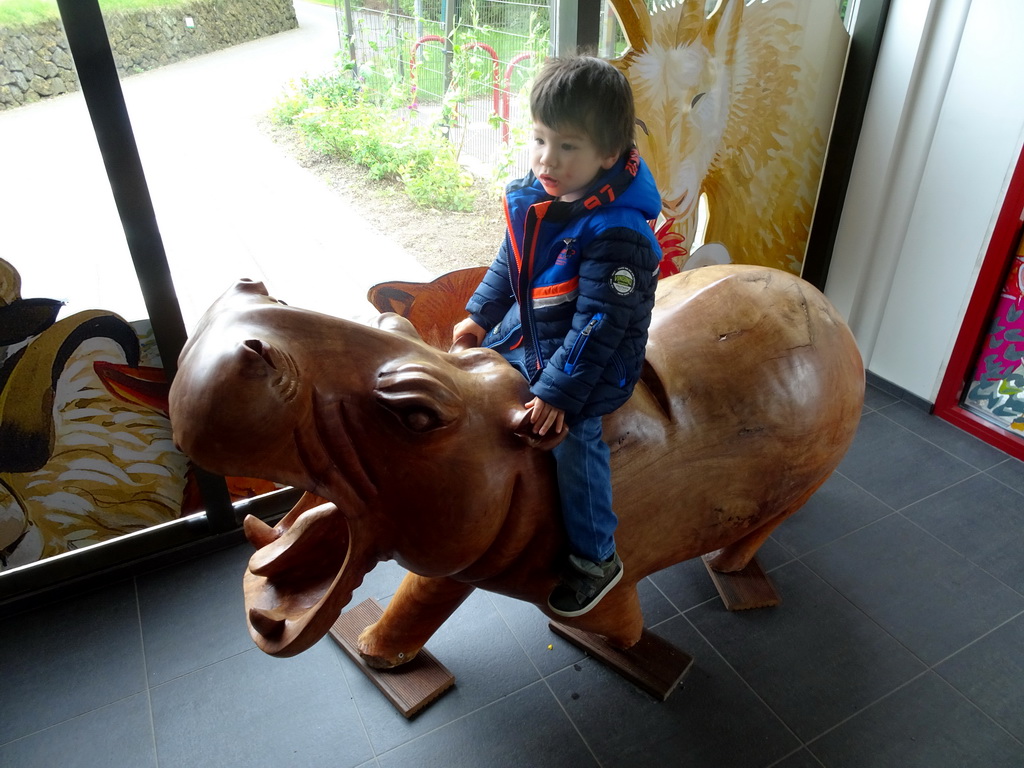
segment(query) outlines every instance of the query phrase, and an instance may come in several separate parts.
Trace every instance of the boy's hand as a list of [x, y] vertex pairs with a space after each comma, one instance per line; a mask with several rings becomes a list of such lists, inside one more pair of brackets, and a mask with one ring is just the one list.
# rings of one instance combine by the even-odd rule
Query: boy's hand
[[524, 406], [530, 411], [530, 420], [535, 432], [538, 436], [545, 436], [549, 430], [554, 429], [555, 434], [560, 434], [564, 428], [565, 411], [549, 404], [537, 397], [535, 397]]
[[468, 316], [453, 327], [452, 340], [453, 345], [458, 341], [461, 336], [470, 335], [476, 340], [474, 346], [479, 346], [486, 334], [486, 330], [470, 318]]

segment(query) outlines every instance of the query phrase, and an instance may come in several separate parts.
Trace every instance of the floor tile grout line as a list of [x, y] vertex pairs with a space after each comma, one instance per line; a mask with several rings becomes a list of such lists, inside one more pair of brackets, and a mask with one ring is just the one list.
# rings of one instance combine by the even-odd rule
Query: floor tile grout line
[[937, 670], [932, 669], [933, 674], [946, 686], [954, 693], [991, 723], [1006, 734], [1014, 741], [1018, 744], [1024, 747], [1024, 742], [1012, 733], [994, 718], [984, 709], [963, 692], [944, 677]]
[[[662, 595], [672, 608], [676, 611], [678, 616], [683, 616], [683, 611], [668, 595], [651, 577], [656, 574], [650, 574], [645, 577], [656, 590]], [[674, 616], [657, 623], [659, 625], [675, 618], [677, 618]], [[709, 600], [703, 601], [699, 604], [702, 604], [716, 598], [709, 598]]]
[[353, 689], [348, 675], [342, 664], [342, 659], [347, 658], [343, 651], [340, 656], [331, 655], [335, 660], [338, 671], [345, 683], [346, 689], [352, 702], [368, 745], [372, 755], [372, 760], [379, 765], [377, 750], [370, 735], [358, 698]]
[[937, 667], [945, 663], [1004, 627], [1023, 617], [1024, 617], [1024, 608], [1022, 610], [991, 628], [970, 642], [936, 662], [934, 665], [930, 665], [930, 668], [937, 672]]
[[807, 751], [816, 764], [825, 768], [824, 765], [818, 757], [812, 753], [806, 745], [803, 744], [789, 753], [767, 765], [765, 768], [774, 768], [781, 765], [791, 758], [797, 755], [802, 751]]
[[[741, 682], [762, 706], [776, 719], [783, 729], [795, 739], [801, 747], [806, 747], [806, 742], [792, 728], [789, 724], [761, 695], [724, 655], [720, 650], [697, 626], [686, 613], [682, 614], [683, 618], [698, 635], [712, 650], [716, 655]], [[710, 601], [706, 601], [700, 605], [703, 605]], [[691, 611], [699, 606], [694, 606]]]
[[8, 746], [29, 738], [34, 737], [78, 719], [128, 700], [143, 693], [139, 691], [107, 702], [97, 706], [92, 707], [83, 711], [47, 725], [35, 731], [29, 732], [0, 744], [0, 748]]
[[152, 747], [155, 767], [159, 768], [160, 761], [157, 745], [157, 732], [153, 707], [151, 686], [149, 678], [148, 659], [146, 651], [145, 637], [139, 590], [138, 577], [133, 577], [132, 582], [139, 636], [139, 642], [142, 659], [144, 688], [146, 696], [151, 731]]
[[1022, 463], [1012, 457], [1008, 457], [1005, 461], [1001, 462], [986, 470], [983, 471], [985, 475], [1006, 488], [1024, 496], [1024, 491], [1023, 491], [991, 473], [993, 469], [1006, 465], [1010, 462]]
[[[509, 691], [501, 696], [480, 706], [426, 731], [402, 743], [378, 753], [371, 742], [370, 746], [378, 763], [381, 757], [415, 742], [427, 736], [463, 720], [477, 713], [484, 711], [504, 699], [522, 692], [534, 685], [543, 683], [554, 696], [553, 692], [548, 684], [545, 676], [534, 665], [535, 669], [538, 673], [538, 679], [530, 682], [517, 689]], [[358, 704], [358, 700], [352, 692], [352, 697], [362, 722], [362, 714], [361, 709]], [[494, 606], [493, 601], [490, 601], [495, 610], [507, 627], [508, 625], [503, 614]], [[522, 644], [513, 631], [513, 636], [520, 648], [523, 648]], [[589, 745], [580, 733], [581, 738], [589, 751], [592, 751]], [[570, 723], [573, 727], [578, 732], [574, 722], [569, 718]], [[563, 671], [569, 667], [564, 667], [551, 674]], [[556, 696], [556, 703], [564, 710], [561, 705]], [[487, 598], [490, 600], [490, 593], [485, 593]], [[533, 663], [528, 654], [526, 654], [529, 661]]]
[[883, 633], [904, 650], [927, 669], [931, 666], [902, 641], [893, 634], [854, 600], [822, 574], [815, 569], [808, 563], [801, 560], [801, 564], [823, 583], [879, 629]]
[[[545, 685], [555, 702], [578, 735], [588, 751], [593, 757], [598, 768], [603, 766], [589, 743], [552, 688], [548, 680], [549, 675], [545, 675], [540, 669], [510, 624], [505, 616], [494, 602], [491, 593], [485, 593], [493, 608], [511, 634], [525, 656], [539, 676], [539, 680]], [[560, 673], [569, 668], [565, 666], [551, 673], [551, 675]]]
[[909, 508], [927, 501], [964, 483], [985, 474], [983, 470], [977, 470], [973, 473], [956, 481], [955, 481], [944, 487], [928, 494], [895, 510], [897, 513], [902, 513]]
[[[509, 692], [495, 699], [462, 714], [448, 721], [415, 736], [407, 741], [385, 750], [374, 756], [378, 762], [380, 758], [410, 745], [444, 729], [454, 725], [476, 714], [484, 711], [496, 705], [503, 700], [520, 693], [533, 686], [543, 684], [551, 691], [544, 677]], [[589, 752], [591, 747], [583, 740]], [[575, 727], [570, 718], [570, 723]]]
[[933, 540], [970, 564], [988, 576], [1019, 596], [1024, 597], [1024, 592], [1008, 584], [999, 577], [988, 571], [985, 565], [978, 562], [968, 555], [958, 550], [950, 544], [946, 542], [914, 520], [908, 517], [901, 511], [897, 513], [905, 520]]
[[[547, 676], [542, 678], [542, 682], [565, 717], [573, 729], [577, 734], [587, 750], [592, 755], [596, 768], [603, 768], [603, 764], [573, 718], [555, 692], [551, 686]], [[596, 659], [594, 659], [588, 655], [594, 663], [601, 663]]]
[[[809, 564], [803, 563], [813, 574], [863, 615], [915, 659], [926, 667], [926, 671], [931, 671], [942, 677], [941, 673], [937, 672], [937, 667], [949, 660], [1004, 626], [1024, 616], [1024, 609], [1011, 616], [933, 664], [922, 659], [919, 655], [891, 633], [866, 611], [825, 577], [812, 568]], [[866, 709], [878, 702], [873, 702], [863, 708]], [[954, 550], [954, 553], [961, 557], [964, 556]]]
[[844, 479], [854, 485], [857, 489], [866, 494], [893, 512], [897, 511], [897, 509], [887, 502], [866, 488], [841, 470], [838, 466], [834, 473], [839, 475]]
[[896, 686], [878, 698], [852, 713], [843, 718], [838, 722], [823, 731], [805, 744], [809, 751], [813, 752], [813, 744], [819, 741], [827, 735], [863, 714], [887, 699], [891, 697], [904, 688], [930, 673], [934, 674], [933, 670], [927, 668], [922, 670], [901, 684]]
[[260, 652], [260, 648], [254, 647], [239, 651], [215, 660], [205, 663], [169, 678], [153, 683], [147, 680], [147, 686], [152, 689], [156, 689], [180, 680], [196, 673], [210, 668], [229, 660], [248, 653]]
[[[953, 458], [980, 472], [985, 472], [987, 469], [980, 468], [966, 459], [952, 452], [942, 445], [935, 442], [929, 437], [901, 423], [895, 419], [882, 412], [883, 408], [875, 411], [888, 421], [943, 452]], [[932, 419], [938, 419], [933, 415], [929, 414], [928, 417]], [[896, 404], [896, 402], [884, 407], [887, 408]], [[951, 429], [957, 429], [950, 424]], [[1003, 463], [998, 461], [997, 465]]]
[[492, 593], [484, 592], [492, 607], [508, 630], [530, 664], [538, 675], [538, 679], [543, 680], [545, 676], [523, 644], [519, 637], [502, 612], [495, 603], [492, 597]]
[[[1007, 584], [1001, 579], [988, 571], [984, 566], [940, 539], [907, 515], [906, 510], [981, 475], [988, 475], [985, 471], [979, 470], [973, 474], [966, 477], [900, 508], [894, 508], [890, 505], [867, 490], [846, 475], [841, 475], [862, 491], [889, 508], [893, 512], [848, 532], [832, 540], [824, 543], [798, 555], [799, 559], [832, 545], [848, 537], [896, 514], [959, 556], [965, 559], [988, 575], [1016, 593], [1024, 596], [1022, 592]], [[1009, 486], [1005, 486], [1011, 490], [1017, 491]], [[789, 551], [788, 547], [779, 544]], [[839, 470], [835, 471], [840, 474]]]
[[[845, 533], [829, 541], [825, 542], [795, 556], [799, 559], [833, 545], [882, 521], [891, 518], [895, 513], [934, 538], [936, 537], [904, 514], [908, 508], [932, 498], [969, 480], [985, 473], [980, 470], [949, 485], [901, 507], [894, 507], [837, 469], [835, 472], [852, 484], [859, 490], [889, 509], [889, 513]], [[793, 552], [789, 548], [776, 541], [788, 552]], [[945, 546], [949, 546], [942, 542]]]
[[[882, 516], [845, 533], [827, 542], [825, 542], [798, 554], [793, 554], [792, 559], [786, 562], [773, 567], [767, 571], [769, 573], [793, 562], [793, 560], [798, 560], [802, 561], [804, 557], [817, 553], [826, 548], [832, 546], [885, 520], [889, 519], [894, 515], [899, 514], [897, 510], [892, 510], [890, 506], [890, 511]], [[783, 547], [789, 552], [792, 553], [787, 547]]]
[[804, 743], [806, 747], [810, 750], [812, 743], [831, 731], [888, 697], [917, 678], [933, 670], [931, 666], [909, 647], [882, 625], [859, 605], [821, 574], [814, 570], [809, 564], [801, 562], [812, 574], [865, 618], [874, 625], [887, 637], [904, 650], [915, 660], [923, 666], [922, 670], [904, 682], [896, 686], [873, 701], [866, 704], [858, 710]]

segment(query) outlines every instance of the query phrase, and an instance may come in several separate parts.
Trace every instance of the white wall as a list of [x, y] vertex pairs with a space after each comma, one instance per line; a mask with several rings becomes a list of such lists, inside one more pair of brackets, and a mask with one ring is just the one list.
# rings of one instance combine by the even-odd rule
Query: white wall
[[825, 292], [851, 324], [869, 371], [933, 403], [1024, 138], [1024, 1], [1007, 0], [892, 0]]

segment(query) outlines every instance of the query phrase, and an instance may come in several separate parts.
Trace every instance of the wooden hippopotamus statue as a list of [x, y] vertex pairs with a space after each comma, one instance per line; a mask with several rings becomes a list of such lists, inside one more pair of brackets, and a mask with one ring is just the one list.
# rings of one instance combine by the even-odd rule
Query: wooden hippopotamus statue
[[[243, 582], [252, 637], [265, 652], [288, 656], [306, 649], [327, 633], [357, 586], [378, 561], [393, 559], [410, 571], [379, 620], [359, 637], [359, 651], [371, 666], [386, 667], [409, 661], [476, 586], [531, 602], [547, 613], [546, 600], [567, 550], [558, 507], [551, 448], [558, 438], [536, 439], [526, 424], [527, 383], [490, 349], [444, 352], [423, 342], [407, 319], [387, 313], [368, 326], [288, 306], [269, 296], [261, 283], [241, 281], [211, 306], [183, 351], [169, 400], [175, 441], [199, 466], [222, 474], [262, 477], [308, 491], [274, 529], [250, 516], [245, 531], [257, 550], [250, 561]], [[852, 440], [863, 405], [863, 363], [848, 327], [818, 290], [791, 274], [766, 268], [729, 265], [700, 268], [660, 281], [643, 376], [629, 403], [605, 420], [605, 437], [611, 448], [615, 505], [621, 521], [615, 537], [625, 570], [623, 580], [592, 612], [562, 623], [603, 636], [614, 647], [628, 648], [639, 640], [644, 624], [635, 584], [646, 576], [680, 561], [717, 551], [711, 567], [728, 572], [743, 568], [774, 529], [805, 502], [835, 469]]]

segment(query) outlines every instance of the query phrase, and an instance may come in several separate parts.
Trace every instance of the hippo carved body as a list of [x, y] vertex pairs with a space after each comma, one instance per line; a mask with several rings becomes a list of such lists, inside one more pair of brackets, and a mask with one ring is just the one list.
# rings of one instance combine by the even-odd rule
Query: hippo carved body
[[[381, 618], [359, 637], [360, 651], [371, 665], [385, 667], [409, 661], [475, 587], [530, 601], [547, 614], [546, 601], [567, 550], [559, 515], [551, 448], [558, 438], [534, 438], [526, 425], [527, 384], [519, 374], [490, 349], [444, 352], [424, 343], [406, 319], [384, 313], [370, 327], [284, 305], [269, 296], [261, 284], [242, 281], [212, 305], [182, 353], [170, 400], [175, 441], [198, 465], [221, 474], [264, 477], [308, 492], [275, 528], [248, 517], [245, 531], [256, 548], [243, 579], [251, 634], [259, 647], [274, 656], [300, 653], [325, 635], [365, 575], [379, 561], [393, 559], [409, 571]], [[666, 278], [659, 286], [643, 377], [628, 404], [605, 419], [605, 438], [611, 447], [618, 551], [626, 567], [622, 581], [593, 611], [564, 623], [604, 636], [613, 645], [627, 648], [639, 640], [644, 624], [635, 584], [645, 576], [683, 560], [714, 552], [713, 567], [726, 572], [742, 569], [778, 524], [802, 506], [838, 465], [854, 436], [863, 403], [864, 375], [860, 354], [845, 323], [817, 289], [787, 273], [766, 268], [730, 265], [707, 267]]]

